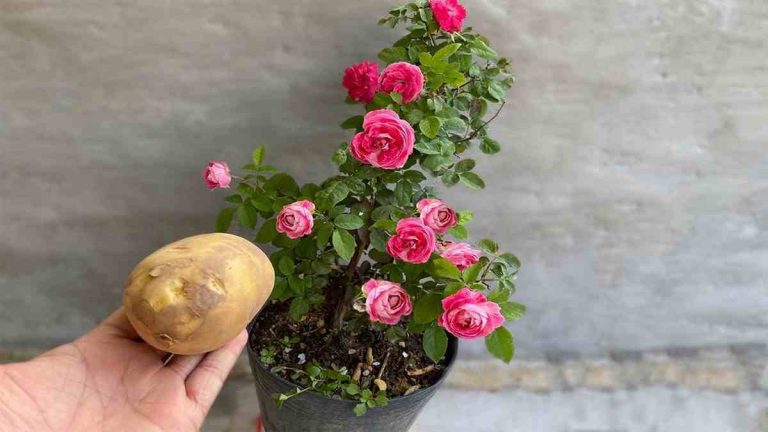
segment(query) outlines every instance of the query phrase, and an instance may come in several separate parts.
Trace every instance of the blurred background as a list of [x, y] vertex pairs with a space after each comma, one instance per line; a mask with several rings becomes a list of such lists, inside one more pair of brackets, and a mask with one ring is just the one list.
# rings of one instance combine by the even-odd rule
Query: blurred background
[[[492, 236], [524, 261], [516, 299], [529, 307], [527, 317], [510, 325], [519, 348], [510, 366], [487, 358], [481, 344], [465, 344], [451, 380], [421, 415], [414, 431], [768, 431], [768, 3], [763, 0], [612, 0], [576, 1], [462, 0], [469, 12], [467, 23], [488, 36], [497, 51], [511, 58], [518, 80], [493, 131], [503, 147], [498, 156], [477, 155], [478, 170], [489, 186], [479, 193], [457, 186], [443, 195], [456, 209], [473, 209], [472, 239]], [[246, 163], [254, 146], [266, 144], [268, 162], [294, 174], [299, 181], [318, 181], [335, 171], [329, 156], [349, 135], [337, 125], [359, 108], [343, 104], [342, 71], [348, 64], [370, 59], [402, 33], [375, 24], [396, 2], [392, 0], [133, 0], [0, 0], [0, 350], [5, 361], [30, 355], [80, 335], [120, 305], [124, 277], [141, 258], [159, 246], [188, 235], [212, 230], [225, 193], [206, 191], [200, 172], [209, 159], [223, 159], [235, 168]], [[240, 365], [205, 428], [210, 431], [250, 430], [257, 408], [248, 370]]]

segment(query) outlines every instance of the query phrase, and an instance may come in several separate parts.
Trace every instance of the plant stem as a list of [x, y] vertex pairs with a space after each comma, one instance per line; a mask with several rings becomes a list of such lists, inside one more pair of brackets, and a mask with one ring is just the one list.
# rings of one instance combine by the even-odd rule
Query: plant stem
[[490, 119], [486, 121], [478, 128], [474, 130], [472, 134], [465, 138], [461, 140], [457, 141], [457, 143], [460, 143], [468, 141], [472, 139], [483, 129], [498, 116], [505, 105], [506, 101], [503, 101], [498, 109], [494, 115]]
[[[343, 326], [344, 320], [350, 308], [355, 295], [358, 291], [358, 287], [354, 285], [356, 273], [361, 259], [370, 242], [368, 230], [361, 227], [355, 234], [356, 240], [356, 248], [346, 268], [343, 279], [343, 287], [344, 293], [341, 297], [339, 302], [336, 306], [334, 316], [334, 328], [338, 330]], [[370, 180], [371, 194], [367, 201], [367, 212], [372, 211], [375, 202], [373, 197], [375, 193], [375, 179]]]

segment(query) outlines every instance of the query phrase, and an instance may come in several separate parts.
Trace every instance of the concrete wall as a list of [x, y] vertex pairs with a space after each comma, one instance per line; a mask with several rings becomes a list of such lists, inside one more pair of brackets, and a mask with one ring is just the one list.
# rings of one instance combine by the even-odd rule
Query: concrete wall
[[[490, 36], [498, 51], [511, 57], [520, 79], [494, 131], [505, 147], [497, 157], [478, 156], [479, 172], [490, 181], [486, 191], [471, 194], [459, 187], [446, 193], [452, 205], [475, 209], [474, 238], [492, 235], [524, 261], [518, 297], [530, 307], [530, 316], [513, 326], [521, 358], [603, 357], [614, 351], [765, 343], [768, 332], [768, 60], [768, 3], [762, 0], [590, 1], [466, 0], [471, 24]], [[81, 333], [119, 304], [123, 280], [134, 264], [150, 250], [179, 237], [210, 230], [223, 195], [205, 190], [198, 176], [208, 158], [244, 162], [255, 144], [267, 144], [269, 160], [305, 181], [319, 180], [333, 171], [330, 154], [348, 135], [335, 126], [355, 109], [344, 104], [339, 74], [347, 64], [369, 58], [398, 35], [374, 24], [392, 3], [384, 0], [182, 0], [176, 1], [2, 0], [0, 8], [0, 349], [41, 348]], [[465, 355], [481, 355], [477, 344], [466, 348]]]

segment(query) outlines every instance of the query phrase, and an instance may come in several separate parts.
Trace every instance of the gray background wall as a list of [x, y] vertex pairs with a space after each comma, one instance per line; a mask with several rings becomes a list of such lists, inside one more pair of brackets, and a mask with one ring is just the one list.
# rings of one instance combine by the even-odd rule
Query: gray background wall
[[[521, 359], [561, 356], [603, 357], [614, 351], [765, 343], [768, 332], [768, 104], [768, 3], [762, 0], [588, 1], [464, 0], [470, 11], [469, 23], [490, 37], [498, 51], [511, 57], [520, 81], [494, 130], [505, 148], [494, 158], [478, 155], [479, 172], [490, 181], [486, 191], [471, 193], [458, 187], [445, 194], [455, 207], [475, 209], [474, 238], [493, 236], [524, 260], [518, 298], [530, 307], [529, 317], [513, 325]], [[123, 279], [140, 258], [165, 242], [211, 229], [224, 194], [205, 191], [199, 172], [208, 159], [223, 159], [240, 166], [258, 143], [267, 144], [269, 160], [305, 181], [318, 181], [334, 170], [328, 156], [348, 135], [335, 126], [356, 109], [344, 104], [339, 81], [345, 65], [374, 56], [400, 34], [374, 24], [393, 2], [382, 0], [245, 1], [233, 0], [134, 1], [72, 0], [2, 0], [0, 8], [0, 349], [39, 348], [77, 336], [119, 305]], [[464, 351], [468, 357], [483, 355], [476, 343]]]

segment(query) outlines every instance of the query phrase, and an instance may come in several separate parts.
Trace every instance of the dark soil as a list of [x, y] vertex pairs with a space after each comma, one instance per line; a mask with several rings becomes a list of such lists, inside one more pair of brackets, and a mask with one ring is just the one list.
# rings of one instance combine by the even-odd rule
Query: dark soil
[[[366, 316], [360, 317], [361, 325], [350, 325], [339, 331], [332, 329], [333, 310], [329, 307], [312, 310], [299, 323], [288, 316], [288, 305], [284, 303], [270, 303], [257, 315], [252, 324], [249, 343], [257, 354], [264, 348], [270, 349], [275, 354], [271, 368], [278, 366], [300, 369], [304, 369], [308, 362], [315, 361], [323, 368], [347, 368], [351, 377], [359, 376], [360, 388], [370, 388], [374, 393], [378, 390], [372, 381], [379, 376], [387, 385], [386, 393], [389, 398], [406, 395], [435, 383], [443, 375], [444, 363], [435, 364], [424, 353], [421, 343], [421, 336], [407, 333], [405, 324], [401, 324], [403, 338], [390, 341], [384, 331], [373, 329]], [[278, 368], [276, 373], [289, 381], [293, 381], [289, 372]], [[366, 315], [352, 310], [349, 315]], [[283, 342], [295, 338], [289, 346]], [[360, 327], [353, 333], [351, 328]]]

